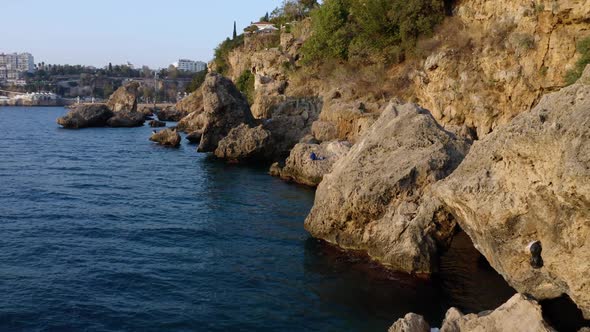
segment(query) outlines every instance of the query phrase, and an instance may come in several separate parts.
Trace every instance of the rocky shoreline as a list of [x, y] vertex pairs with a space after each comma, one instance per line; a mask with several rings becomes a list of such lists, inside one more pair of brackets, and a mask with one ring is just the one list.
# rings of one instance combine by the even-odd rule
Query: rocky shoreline
[[[502, 100], [495, 111], [474, 92], [470, 98], [459, 98], [456, 91], [442, 91], [440, 87], [455, 55], [448, 53], [433, 54], [424, 61], [424, 74], [413, 73], [415, 88], [423, 103], [402, 102], [396, 98], [359, 98], [354, 89], [326, 87], [320, 93], [304, 96], [285, 93], [290, 81], [277, 64], [296, 61], [301, 41], [291, 34], [281, 34], [281, 49], [248, 50], [255, 79], [256, 94], [253, 106], [233, 83], [235, 77], [225, 77], [211, 70], [201, 87], [177, 105], [158, 114], [159, 119], [178, 121], [177, 127], [156, 132], [150, 139], [165, 146], [178, 147], [182, 138], [177, 131], [183, 131], [200, 152], [209, 153], [230, 163], [268, 165], [270, 175], [317, 188], [314, 205], [303, 226], [314, 237], [346, 249], [360, 250], [389, 269], [415, 275], [431, 275], [437, 272], [440, 257], [448, 248], [456, 233], [463, 230], [487, 261], [519, 293], [492, 312], [464, 315], [456, 308], [449, 309], [440, 331], [555, 331], [544, 319], [539, 301], [567, 296], [573, 301], [585, 319], [590, 321], [590, 65], [575, 84], [565, 87], [553, 85], [549, 94], [545, 87], [558, 81], [556, 72], [546, 78], [543, 86], [520, 86], [524, 80], [537, 77], [537, 73], [513, 78], [505, 71], [498, 85], [510, 86], [511, 98]], [[128, 85], [118, 90], [106, 104], [76, 108], [57, 122], [66, 128], [141, 126], [148, 115], [137, 111], [135, 86]], [[577, 20], [564, 27], [558, 19], [588, 13], [569, 1], [565, 9], [551, 14], [553, 31], [578, 31], [581, 27]], [[430, 326], [421, 316], [409, 314], [392, 325], [390, 331], [430, 331]], [[504, 51], [479, 50], [488, 58], [504, 58]], [[465, 78], [461, 84], [468, 84], [471, 67], [460, 61]], [[549, 64], [560, 61], [553, 48], [545, 56]], [[496, 85], [489, 90], [490, 100], [498, 101], [499, 93]], [[526, 16], [519, 31], [529, 29], [530, 16]], [[546, 28], [549, 13], [542, 13], [540, 25]], [[432, 100], [437, 96], [448, 102], [447, 108]], [[458, 11], [466, 17], [471, 17], [464, 5]], [[485, 7], [497, 19], [497, 11]], [[524, 63], [535, 55], [523, 55]], [[498, 109], [508, 109], [502, 114], [493, 114]], [[232, 72], [240, 72], [238, 62]]]

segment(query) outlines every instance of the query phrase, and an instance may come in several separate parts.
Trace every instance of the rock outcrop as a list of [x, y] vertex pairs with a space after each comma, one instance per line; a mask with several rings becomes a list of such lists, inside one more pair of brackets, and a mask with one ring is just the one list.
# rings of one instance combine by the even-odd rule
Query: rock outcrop
[[[516, 331], [555, 332], [555, 330], [544, 321], [540, 305], [535, 301], [521, 294], [515, 294], [511, 299], [493, 311], [487, 311], [476, 314], [463, 315], [458, 309], [452, 308], [447, 311], [443, 325], [439, 332], [501, 332]], [[389, 332], [427, 332], [431, 331], [429, 324], [426, 322], [422, 316], [411, 313], [397, 321], [390, 327]]]
[[150, 138], [150, 140], [155, 142], [161, 145], [172, 147], [178, 147], [181, 141], [181, 137], [175, 129], [168, 128], [160, 131], [154, 134]]
[[187, 114], [184, 113], [178, 110], [173, 106], [166, 106], [162, 108], [155, 111], [159, 121], [172, 121], [176, 122], [181, 120], [181, 119], [187, 115]]
[[107, 120], [107, 125], [110, 127], [136, 127], [143, 126], [144, 122], [145, 122], [145, 118], [144, 114], [138, 112], [124, 111], [114, 112], [114, 116]]
[[202, 90], [203, 89], [199, 88], [184, 98], [176, 104], [175, 109], [182, 113], [187, 115], [200, 110], [203, 108], [203, 97]]
[[408, 313], [405, 317], [401, 318], [392, 325], [388, 330], [388, 332], [430, 332], [431, 330], [429, 325], [423, 317], [419, 315], [412, 313]]
[[557, 1], [541, 0], [537, 1], [509, 0], [488, 1], [484, 0], [468, 0], [458, 2], [452, 18], [448, 18], [439, 31], [428, 45], [441, 45], [427, 51], [431, 53], [420, 68], [402, 74], [401, 80], [409, 78], [413, 82], [403, 90], [413, 91], [420, 104], [429, 109], [440, 124], [464, 125], [476, 131], [480, 139], [500, 126], [509, 123], [517, 114], [528, 111], [547, 91], [555, 90], [564, 84], [563, 77], [577, 59], [576, 42], [588, 34], [588, 18], [590, 14], [590, 5], [589, 1], [563, 0]]
[[[351, 147], [350, 143], [343, 141], [334, 141], [330, 142], [324, 142], [320, 144], [300, 143], [295, 145], [285, 163], [285, 166], [275, 174], [286, 180], [315, 187], [321, 182], [325, 174], [330, 173], [334, 164], [348, 153]], [[314, 161], [311, 157], [312, 153], [317, 157]]]
[[485, 312], [478, 314], [463, 315], [457, 308], [451, 308], [447, 312], [440, 332], [465, 332], [470, 331], [493, 332], [518, 331], [553, 332], [557, 332], [544, 321], [540, 305], [534, 301], [521, 294], [516, 294], [504, 304], [491, 312]]
[[272, 135], [274, 144], [273, 147], [273, 155], [275, 159], [284, 159], [288, 157], [291, 149], [305, 137], [311, 133], [311, 129], [313, 122], [317, 120], [323, 103], [316, 99], [290, 99], [275, 106], [272, 111], [272, 117], [263, 121], [264, 128], [270, 131]]
[[74, 107], [64, 116], [57, 119], [57, 123], [65, 128], [73, 129], [77, 129], [91, 127], [103, 127], [107, 125], [107, 121], [113, 116], [113, 112], [104, 104], [93, 104], [89, 105], [78, 105]]
[[348, 154], [334, 165], [331, 173], [325, 175], [317, 190], [314, 206], [305, 222], [305, 227], [314, 237], [324, 239], [345, 248], [366, 250], [369, 255], [396, 270], [419, 273], [431, 273], [435, 267], [433, 256], [436, 251], [436, 243], [432, 232], [437, 227], [429, 227], [437, 211], [434, 204], [430, 204], [421, 197], [432, 184], [450, 174], [462, 160], [469, 147], [467, 143], [441, 128], [428, 111], [411, 104], [400, 105], [392, 103], [367, 132], [352, 148]]
[[202, 108], [199, 110], [191, 113], [185, 117], [180, 120], [177, 124], [178, 130], [188, 133], [193, 133], [191, 132], [200, 131], [204, 127], [205, 121], [204, 109]]
[[[434, 191], [443, 203], [446, 210], [454, 215], [462, 228], [471, 238], [475, 246], [498, 272], [519, 292], [531, 294], [539, 299], [554, 298], [567, 293], [583, 312], [586, 319], [590, 317], [590, 65], [578, 83], [545, 96], [532, 111], [519, 115], [508, 125], [499, 129], [474, 144], [468, 156], [451, 176], [435, 186]], [[540, 241], [542, 250], [535, 264], [531, 264], [531, 253], [527, 245], [534, 241]]]
[[219, 158], [224, 159], [232, 163], [240, 163], [250, 161], [263, 161], [268, 160], [271, 153], [272, 141], [271, 133], [263, 128], [262, 125], [252, 128], [245, 124], [242, 124], [230, 130], [229, 134], [220, 141], [215, 151], [215, 155]]
[[198, 150], [201, 152], [214, 152], [219, 142], [229, 133], [231, 129], [243, 123], [250, 125], [255, 123], [246, 99], [230, 80], [218, 74], [210, 73], [207, 76], [202, 86], [204, 111], [203, 112], [203, 120], [202, 135]]
[[110, 97], [107, 103], [107, 107], [115, 113], [123, 111], [132, 112], [137, 112], [137, 99], [139, 91], [140, 84], [137, 82], [129, 82], [116, 90]]

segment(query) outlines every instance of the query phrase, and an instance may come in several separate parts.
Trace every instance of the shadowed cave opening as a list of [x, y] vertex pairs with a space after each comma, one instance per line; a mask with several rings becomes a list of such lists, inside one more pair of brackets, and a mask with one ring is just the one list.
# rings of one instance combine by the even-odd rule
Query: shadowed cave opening
[[579, 330], [583, 327], [590, 327], [590, 320], [585, 320], [581, 311], [571, 299], [568, 295], [564, 295], [558, 298], [540, 301], [543, 313], [543, 317], [549, 325], [561, 332], [575, 332]]
[[[470, 237], [464, 232], [456, 221], [453, 215], [443, 209], [438, 211], [433, 221], [437, 227], [434, 236], [439, 248], [439, 272], [433, 276], [441, 282], [441, 287], [449, 301], [449, 305], [459, 308], [463, 313], [475, 313], [479, 311], [492, 310], [503, 304], [516, 292], [489, 263], [483, 254], [476, 249]], [[560, 332], [576, 332], [583, 327], [590, 327], [590, 320], [585, 320], [581, 311], [567, 294], [559, 298], [539, 301], [543, 312], [543, 317], [548, 324]]]

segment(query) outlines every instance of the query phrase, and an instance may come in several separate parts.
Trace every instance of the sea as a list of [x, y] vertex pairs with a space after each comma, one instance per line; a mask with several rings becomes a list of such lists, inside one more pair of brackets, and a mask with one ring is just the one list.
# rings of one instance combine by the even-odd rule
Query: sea
[[429, 279], [388, 271], [358, 252], [346, 252], [311, 237], [303, 228], [304, 220], [314, 202], [315, 190], [268, 176], [268, 167], [229, 165], [207, 154], [198, 153], [185, 139], [179, 149], [161, 147], [148, 140], [152, 130], [147, 126], [135, 128], [96, 128], [69, 130], [60, 128], [54, 120], [68, 111], [61, 107], [0, 107], [0, 197], [0, 331], [383, 331], [408, 312], [420, 313], [434, 326], [439, 326], [447, 309], [453, 305], [466, 313], [494, 309], [515, 293], [475, 249], [466, 235], [457, 234], [450, 249], [441, 259], [441, 272]]

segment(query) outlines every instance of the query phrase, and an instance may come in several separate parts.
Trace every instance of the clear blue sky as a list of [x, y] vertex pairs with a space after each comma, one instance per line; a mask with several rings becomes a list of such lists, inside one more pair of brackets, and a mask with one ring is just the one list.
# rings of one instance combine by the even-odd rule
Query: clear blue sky
[[3, 31], [0, 35], [0, 53], [29, 52], [34, 55], [36, 63], [42, 62], [54, 64], [78, 64], [102, 66], [110, 62], [117, 64], [130, 62], [137, 66], [164, 67], [180, 58], [208, 61], [213, 57], [213, 50], [218, 43], [232, 34], [233, 22], [237, 21], [238, 33], [252, 21], [256, 21], [267, 12], [270, 12], [280, 4], [280, 0], [108, 0], [0, 0], [0, 14]]

